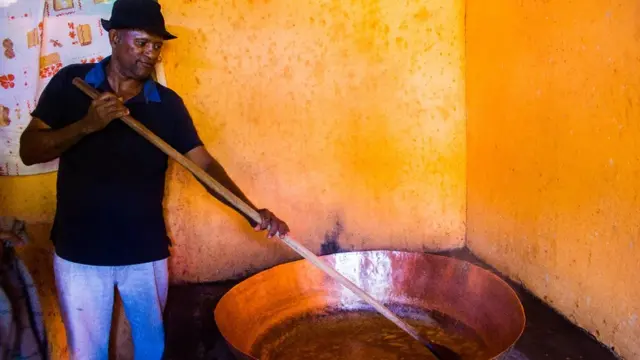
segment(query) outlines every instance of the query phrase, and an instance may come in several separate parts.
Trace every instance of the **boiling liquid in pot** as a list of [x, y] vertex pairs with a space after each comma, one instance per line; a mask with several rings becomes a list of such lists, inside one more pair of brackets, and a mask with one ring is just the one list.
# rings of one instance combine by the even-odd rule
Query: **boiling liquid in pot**
[[[307, 316], [291, 320], [272, 328], [254, 344], [252, 355], [261, 360], [337, 360], [341, 359], [356, 360], [416, 360], [435, 359], [427, 349], [379, 313], [369, 310], [351, 311], [327, 310], [321, 315]], [[445, 315], [431, 313], [441, 326], [429, 326], [425, 324], [423, 311], [421, 320], [418, 312], [414, 310], [404, 316], [396, 310], [397, 314], [431, 341], [448, 347], [459, 354], [465, 360], [486, 360], [487, 347], [473, 330]]]

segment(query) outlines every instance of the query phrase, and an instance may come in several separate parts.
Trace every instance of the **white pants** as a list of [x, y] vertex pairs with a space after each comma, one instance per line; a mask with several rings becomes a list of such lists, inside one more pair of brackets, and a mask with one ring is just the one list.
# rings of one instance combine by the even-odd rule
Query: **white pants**
[[163, 358], [165, 337], [163, 323], [163, 315], [168, 289], [168, 275], [167, 260], [129, 266], [92, 266], [74, 263], [61, 258], [56, 255], [54, 259], [54, 271], [62, 316], [67, 335], [70, 360], [107, 360], [115, 291], [116, 287], [121, 297], [125, 313], [130, 324], [134, 348], [135, 360], [159, 360]]

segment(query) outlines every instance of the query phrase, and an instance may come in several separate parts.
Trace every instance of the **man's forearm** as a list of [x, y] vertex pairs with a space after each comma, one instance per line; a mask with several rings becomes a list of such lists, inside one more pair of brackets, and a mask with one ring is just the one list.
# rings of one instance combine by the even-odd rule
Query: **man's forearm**
[[21, 135], [20, 153], [21, 159], [26, 165], [30, 165], [48, 162], [60, 157], [63, 152], [67, 150], [81, 139], [89, 133], [81, 120], [63, 128], [58, 130], [46, 129], [28, 129]]
[[[205, 170], [207, 173], [223, 186], [252, 208], [257, 211], [258, 209], [246, 196], [228, 175], [222, 166], [216, 161], [214, 160]], [[203, 184], [208, 191], [217, 199], [226, 205], [234, 209], [242, 214], [242, 216], [246, 218], [253, 227], [256, 223], [227, 200], [204, 184]]]

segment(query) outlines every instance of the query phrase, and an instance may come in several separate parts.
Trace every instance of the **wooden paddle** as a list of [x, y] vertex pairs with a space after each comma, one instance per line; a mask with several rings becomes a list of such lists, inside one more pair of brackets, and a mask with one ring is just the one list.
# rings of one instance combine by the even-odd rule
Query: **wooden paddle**
[[[426, 347], [435, 355], [438, 360], [457, 360], [462, 358], [450, 349], [441, 345], [435, 344], [421, 337], [417, 330], [396, 316], [391, 311], [323, 261], [309, 250], [287, 235], [283, 237], [279, 235], [277, 237], [284, 243], [300, 255], [354, 293], [373, 307], [384, 316]], [[200, 180], [257, 223], [261, 223], [262, 219], [258, 212], [245, 203], [223, 186], [213, 179], [210, 175], [197, 165], [177, 151], [128, 114], [120, 119], [126, 124], [192, 173]], [[72, 83], [92, 99], [98, 98], [100, 93], [77, 76]]]

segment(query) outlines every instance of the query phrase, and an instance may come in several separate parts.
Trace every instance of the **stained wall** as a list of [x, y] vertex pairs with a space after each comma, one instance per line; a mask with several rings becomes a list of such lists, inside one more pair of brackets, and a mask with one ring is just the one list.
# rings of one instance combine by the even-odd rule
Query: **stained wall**
[[[347, 249], [392, 248], [414, 250], [462, 247], [464, 239], [465, 193], [465, 160], [463, 2], [411, 1], [401, 4], [394, 1], [281, 1], [220, 2], [180, 1], [163, 3], [168, 23], [180, 39], [169, 43], [163, 56], [168, 84], [183, 96], [208, 149], [257, 205], [271, 209], [290, 223], [294, 237], [318, 253]], [[254, 271], [292, 257], [293, 253], [279, 244], [252, 233], [241, 218], [222, 207], [182, 169], [173, 168], [168, 188], [167, 213], [175, 243], [174, 272], [176, 280], [215, 280]]]

